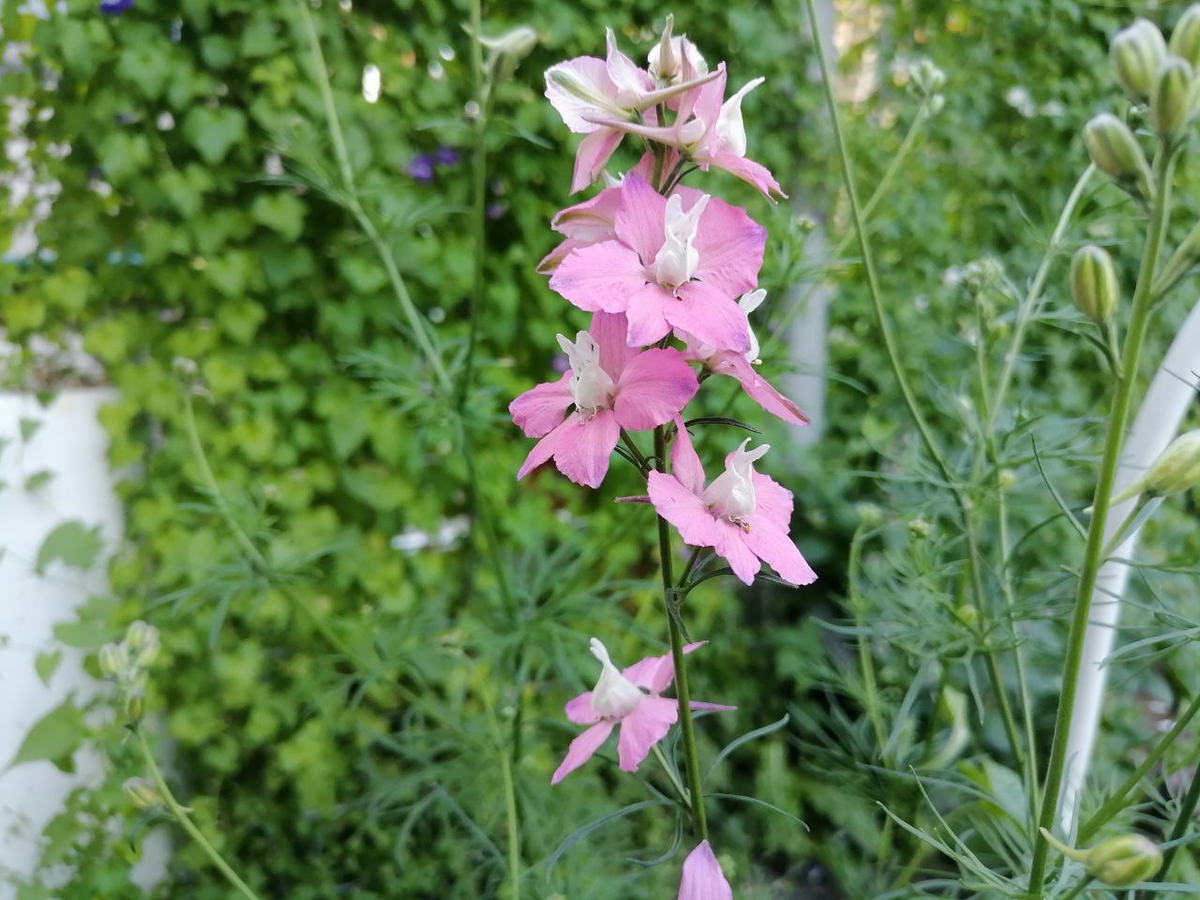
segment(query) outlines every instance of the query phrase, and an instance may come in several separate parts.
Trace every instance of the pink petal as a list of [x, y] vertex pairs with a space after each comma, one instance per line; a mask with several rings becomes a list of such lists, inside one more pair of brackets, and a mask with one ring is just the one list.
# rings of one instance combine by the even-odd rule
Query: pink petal
[[703, 122], [709, 131], [715, 126], [724, 97], [727, 75], [724, 62], [718, 65], [715, 79], [684, 95], [680, 102], [676, 124], [682, 123], [693, 116]]
[[732, 889], [723, 872], [707, 840], [700, 843], [688, 856], [683, 864], [681, 881], [677, 900], [732, 900]]
[[640, 290], [646, 283], [645, 273], [636, 253], [617, 241], [606, 241], [587, 247], [576, 249], [561, 262], [550, 280], [550, 287], [576, 306], [587, 311], [624, 312], [631, 295]]
[[552, 776], [551, 785], [556, 784], [591, 758], [608, 737], [616, 723], [612, 721], [601, 721], [580, 734], [571, 743], [564, 759]]
[[634, 85], [640, 93], [650, 93], [654, 88], [654, 83], [648, 72], [640, 68], [627, 56], [619, 50], [613, 31], [609, 27], [606, 31], [607, 54], [606, 59], [607, 71], [614, 84], [620, 86]]
[[776, 528], [770, 521], [757, 513], [749, 517], [749, 531], [742, 534], [742, 539], [746, 547], [758, 557], [769, 564], [783, 580], [795, 585], [805, 585], [813, 583], [817, 578], [815, 571], [808, 564], [790, 537]]
[[666, 423], [679, 414], [700, 388], [695, 372], [677, 349], [648, 349], [637, 355], [625, 368], [614, 394], [614, 411], [617, 421], [622, 427], [632, 430], [647, 430]]
[[746, 352], [750, 345], [749, 326], [746, 314], [733, 299], [724, 292], [703, 282], [692, 281], [677, 288], [679, 302], [665, 304], [663, 314], [669, 324], [674, 328], [693, 336], [702, 343], [721, 349], [742, 353]]
[[777, 530], [785, 534], [790, 533], [790, 525], [793, 508], [793, 494], [764, 473], [755, 472], [752, 477], [756, 499], [756, 515], [763, 517]]
[[638, 356], [638, 349], [627, 344], [628, 322], [626, 315], [621, 313], [595, 312], [592, 317], [588, 330], [599, 348], [601, 366], [613, 380], [615, 384], [619, 381], [629, 361]]
[[556, 83], [550, 74], [556, 70], [563, 70], [584, 83], [592, 86], [604, 96], [613, 96], [616, 91], [608, 72], [605, 61], [594, 57], [578, 57], [555, 65], [548, 70], [545, 77], [546, 87], [545, 96], [559, 113], [569, 130], [576, 133], [587, 134], [596, 130], [597, 126], [586, 120], [586, 116], [592, 116], [600, 111], [597, 107]]
[[616, 238], [615, 227], [615, 219], [621, 203], [621, 191], [619, 187], [612, 187], [602, 191], [593, 197], [565, 209], [556, 214], [551, 222], [551, 228], [568, 238], [577, 240], [587, 244]]
[[573, 174], [571, 192], [575, 193], [588, 187], [597, 179], [614, 152], [624, 138], [624, 133], [617, 129], [598, 127], [584, 138], [577, 149]]
[[652, 263], [665, 240], [665, 219], [666, 199], [640, 177], [632, 172], [627, 174], [621, 186], [621, 204], [615, 220], [615, 230], [618, 237], [624, 244], [636, 251], [644, 265]]
[[590, 246], [590, 242], [586, 242], [574, 239], [568, 239], [561, 242], [538, 262], [536, 269], [537, 274], [551, 275], [568, 255], [579, 247]]
[[791, 424], [800, 426], [808, 424], [810, 420], [790, 399], [783, 395], [768, 382], [760, 376], [754, 366], [740, 354], [726, 353], [712, 367], [714, 372], [728, 375], [738, 380], [747, 394], [765, 410]]
[[728, 562], [734, 574], [745, 584], [751, 585], [761, 566], [759, 558], [743, 541], [744, 533], [740, 527], [726, 520], [715, 520], [719, 529], [719, 539], [715, 547], [716, 552]]
[[619, 766], [623, 771], [634, 772], [649, 753], [653, 745], [664, 738], [678, 718], [679, 705], [677, 700], [650, 696], [642, 698], [632, 713], [622, 719], [618, 743]]
[[670, 333], [671, 327], [664, 315], [665, 310], [679, 302], [665, 290], [656, 284], [647, 283], [628, 297], [627, 315], [629, 323], [627, 342], [631, 347], [643, 347], [657, 342]]
[[684, 542], [690, 545], [716, 547], [722, 539], [717, 520], [708, 509], [701, 497], [689, 490], [674, 476], [652, 471], [648, 477], [648, 490], [652, 503], [659, 515], [675, 526]]
[[788, 197], [770, 171], [760, 164], [744, 157], [740, 157], [723, 150], [702, 160], [704, 169], [711, 165], [724, 170], [752, 185], [764, 194], [770, 200], [774, 200], [773, 194], [784, 198]]
[[521, 479], [531, 471], [552, 458], [559, 471], [574, 483], [594, 488], [600, 487], [607, 471], [610, 457], [619, 439], [619, 427], [611, 410], [602, 410], [590, 418], [586, 418], [578, 413], [572, 414], [535, 446], [518, 472], [517, 479]]
[[672, 473], [686, 489], [698, 496], [703, 493], [705, 486], [705, 473], [701, 462], [695, 450], [688, 432], [681, 418], [676, 418], [677, 431], [672, 451]]
[[522, 429], [527, 437], [542, 437], [562, 423], [564, 414], [573, 401], [569, 382], [572, 374], [568, 371], [556, 382], [542, 383], [518, 396], [509, 404], [509, 411], [515, 424]]
[[744, 210], [715, 198], [707, 206], [700, 221], [694, 245], [698, 253], [698, 264], [695, 275], [697, 279], [733, 298], [757, 287], [767, 235], [766, 229], [752, 220]]
[[564, 709], [567, 719], [575, 724], [590, 725], [599, 721], [601, 717], [592, 706], [592, 692], [588, 691], [577, 696], [565, 704]]
[[[674, 678], [674, 662], [672, 654], [668, 653], [664, 655], [646, 658], [623, 670], [622, 674], [636, 685], [647, 689], [655, 694], [660, 694], [669, 687]], [[688, 643], [681, 649], [685, 655], [695, 651], [708, 642], [705, 641]]]

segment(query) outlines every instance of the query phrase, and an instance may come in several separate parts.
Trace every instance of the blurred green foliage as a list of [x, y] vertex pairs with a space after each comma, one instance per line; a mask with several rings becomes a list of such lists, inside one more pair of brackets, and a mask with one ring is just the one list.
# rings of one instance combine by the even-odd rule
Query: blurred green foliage
[[[567, 200], [573, 142], [541, 95], [541, 70], [561, 58], [602, 53], [604, 24], [640, 55], [667, 11], [649, 1], [485, 4], [485, 32], [526, 22], [541, 42], [497, 96], [489, 140], [486, 288], [478, 387], [469, 398], [483, 505], [494, 510], [514, 602], [506, 603], [477, 532], [448, 549], [397, 550], [396, 535], [436, 531], [474, 507], [451, 414], [438, 408], [375, 251], [336, 204], [280, 175], [291, 160], [332, 160], [308, 53], [289, 1], [141, 0], [123, 16], [103, 16], [89, 0], [74, 0], [44, 21], [5, 7], [4, 32], [30, 40], [23, 66], [4, 72], [4, 94], [28, 98], [34, 171], [62, 188], [38, 234], [39, 254], [0, 267], [9, 340], [80, 333], [121, 397], [103, 411], [114, 467], [137, 467], [119, 488], [127, 511], [126, 544], [110, 566], [113, 595], [87, 607], [82, 642], [95, 647], [137, 616], [160, 627], [169, 663], [155, 673], [153, 702], [185, 802], [242, 875], [268, 897], [476, 897], [502, 894], [511, 822], [499, 759], [511, 759], [528, 896], [628, 897], [673, 890], [674, 866], [644, 869], [619, 860], [656, 857], [671, 845], [675, 825], [663, 810], [637, 811], [572, 847], [550, 874], [542, 864], [572, 830], [617, 807], [652, 797], [645, 786], [596, 763], [551, 791], [547, 780], [572, 733], [559, 708], [593, 677], [585, 643], [594, 633], [627, 661], [664, 645], [647, 516], [610, 500], [640, 490], [633, 472], [616, 465], [603, 490], [589, 495], [546, 472], [519, 488], [511, 478], [528, 448], [503, 415], [508, 399], [548, 373], [555, 333], [583, 323], [533, 270], [554, 241], [547, 221]], [[706, 756], [737, 735], [793, 713], [790, 729], [744, 747], [713, 776], [718, 791], [763, 797], [806, 820], [810, 828], [732, 800], [714, 801], [723, 862], [746, 896], [865, 896], [908, 860], [882, 859], [880, 797], [922, 808], [914, 786], [869, 770], [865, 723], [847, 679], [845, 636], [818, 623], [844, 619], [845, 555], [865, 500], [884, 505], [891, 531], [865, 567], [873, 580], [881, 690], [912, 719], [898, 741], [916, 763], [943, 743], [955, 717], [938, 685], [956, 665], [972, 698], [964, 779], [1001, 794], [1003, 738], [966, 662], [942, 639], [958, 626], [924, 589], [942, 576], [907, 517], [927, 515], [936, 545], [949, 518], [912, 475], [914, 446], [877, 342], [856, 267], [839, 264], [830, 315], [829, 404], [821, 443], [771, 456], [799, 498], [798, 541], [823, 577], [812, 590], [706, 588], [687, 615], [694, 636], [721, 635], [696, 661], [695, 694], [740, 705], [738, 714], [701, 722]], [[1087, 161], [1076, 136], [1086, 118], [1114, 103], [1105, 42], [1130, 11], [1092, 2], [846, 3], [840, 48], [846, 78], [870, 83], [847, 116], [861, 181], [874, 185], [900, 144], [914, 111], [894, 62], [929, 56], [947, 73], [946, 108], [932, 120], [872, 223], [891, 309], [946, 445], [967, 439], [975, 309], [945, 271], [990, 254], [1023, 291], [1063, 201]], [[361, 193], [381, 223], [415, 299], [452, 355], [462, 348], [474, 253], [468, 221], [472, 83], [463, 3], [326, 1], [315, 12]], [[774, 169], [799, 204], [773, 207], [716, 175], [704, 183], [745, 205], [773, 234], [764, 279], [780, 317], [791, 281], [820, 267], [802, 256], [796, 209], [829, 211], [827, 229], [840, 236], [847, 218], [800, 11], [792, 2], [702, 3], [675, 10], [677, 28], [730, 66], [734, 82], [768, 76], [745, 106], [752, 153]], [[1040, 324], [1017, 371], [1019, 408], [1039, 412], [1053, 476], [1073, 496], [1089, 483], [1086, 441], [1106, 380], [1093, 351], [1075, 335]], [[125, 879], [131, 851], [95, 823], [124, 807], [120, 781], [137, 771], [127, 749], [112, 738], [112, 777], [103, 789], [77, 795], [52, 828], [44, 862], [76, 867], [68, 896], [139, 897]], [[1021, 582], [1046, 610], [1031, 610], [1039, 730], [1050, 728], [1057, 665], [1054, 617], [1069, 599], [1053, 580], [1067, 537], [1027, 544]], [[1134, 208], [1107, 187], [1093, 193], [1071, 238], [1118, 243], [1137, 234]], [[196, 461], [182, 397], [195, 382], [198, 435], [226, 503], [269, 567], [247, 564]], [[164, 894], [216, 899], [229, 893], [195, 848], [179, 845]], [[1014, 448], [1014, 513], [1025, 528], [1047, 515], [1043, 486], [1023, 444]], [[1128, 764], [1127, 743], [1144, 734], [1133, 702], [1117, 707], [1110, 761]], [[423, 184], [407, 168], [442, 146], [459, 150]], [[1013, 298], [997, 291], [988, 348], [1011, 328]], [[1059, 264], [1047, 289], [1051, 311], [1072, 318]], [[382, 97], [367, 104], [359, 87], [365, 63], [381, 69]], [[1145, 671], [1135, 686], [1165, 696], [1176, 671]], [[23, 887], [22, 900], [60, 895], [38, 884]], [[32, 353], [13, 377], [27, 384], [36, 370]], [[713, 413], [725, 403], [725, 388], [708, 393]], [[1194, 539], [1160, 561], [1194, 555]], [[769, 425], [780, 451], [789, 436]]]

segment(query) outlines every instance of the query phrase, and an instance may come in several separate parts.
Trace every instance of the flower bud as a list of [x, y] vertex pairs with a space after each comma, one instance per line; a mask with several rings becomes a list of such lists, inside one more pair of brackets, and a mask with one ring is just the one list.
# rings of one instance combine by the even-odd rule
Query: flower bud
[[1130, 97], [1136, 102], [1143, 102], [1148, 98], [1167, 54], [1166, 42], [1157, 26], [1145, 19], [1139, 18], [1132, 25], [1121, 31], [1113, 38], [1110, 47], [1110, 57], [1117, 80]]
[[123, 674], [128, 664], [128, 655], [124, 646], [114, 643], [107, 643], [100, 648], [98, 654], [98, 663], [102, 675], [109, 678], [118, 678]]
[[1150, 105], [1150, 122], [1163, 139], [1173, 138], [1186, 125], [1191, 113], [1194, 78], [1192, 66], [1183, 59], [1172, 56], [1163, 64], [1153, 89]]
[[651, 73], [659, 83], [668, 84], [681, 73], [682, 60], [676, 50], [673, 39], [673, 15], [667, 14], [656, 55], [652, 51], [650, 63]]
[[162, 795], [154, 785], [147, 778], [133, 777], [125, 781], [123, 788], [127, 798], [132, 806], [136, 809], [143, 810], [162, 805], [163, 801]]
[[1106, 112], [1093, 118], [1084, 127], [1084, 138], [1090, 158], [1099, 170], [1108, 175], [1124, 187], [1135, 187], [1148, 196], [1150, 179], [1149, 167], [1141, 148], [1130, 129], [1121, 120]]
[[1070, 270], [1071, 293], [1076, 304], [1087, 317], [1099, 324], [1104, 324], [1111, 318], [1116, 308], [1119, 296], [1119, 288], [1114, 266], [1110, 255], [1102, 248], [1092, 243], [1080, 248], [1072, 258]]
[[1195, 429], [1177, 437], [1151, 465], [1141, 480], [1143, 489], [1150, 493], [1160, 496], [1167, 496], [1187, 490], [1200, 483], [1200, 429]]
[[145, 710], [145, 695], [140, 691], [134, 691], [127, 696], [125, 702], [125, 713], [127, 721], [132, 724], [137, 724], [144, 718]]
[[538, 41], [537, 33], [529, 26], [522, 25], [513, 28], [498, 36], [490, 38], [484, 37], [479, 38], [481, 44], [499, 55], [505, 55], [517, 61], [521, 60], [533, 50]]
[[1194, 69], [1200, 66], [1200, 4], [1192, 4], [1184, 13], [1176, 24], [1172, 32], [1169, 43], [1169, 49], [1170, 53], [1187, 61]]
[[1162, 865], [1162, 853], [1158, 846], [1142, 835], [1129, 834], [1110, 839], [1086, 851], [1072, 848], [1055, 839], [1047, 829], [1040, 828], [1041, 835], [1063, 855], [1087, 866], [1090, 875], [1104, 884], [1116, 887], [1128, 887], [1152, 877]]

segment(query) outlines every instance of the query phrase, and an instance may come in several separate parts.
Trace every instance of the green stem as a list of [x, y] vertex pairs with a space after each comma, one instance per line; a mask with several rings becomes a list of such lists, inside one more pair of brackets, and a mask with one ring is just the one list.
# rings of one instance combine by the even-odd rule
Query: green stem
[[473, 379], [475, 350], [477, 344], [479, 319], [484, 299], [486, 240], [487, 129], [492, 93], [483, 64], [482, 49], [481, 0], [470, 0], [471, 37], [471, 59], [476, 99], [479, 110], [474, 126], [474, 146], [472, 160], [472, 225], [474, 252], [473, 280], [468, 314], [469, 324], [464, 366], [459, 389], [459, 407], [467, 401]]
[[[659, 548], [665, 609], [667, 614], [668, 632], [675, 671], [676, 691], [678, 700], [681, 731], [694, 827], [699, 841], [707, 840], [708, 834], [694, 725], [690, 703], [690, 694], [682, 634], [676, 618], [678, 612], [673, 607], [674, 586], [670, 526], [660, 515], [657, 519]], [[659, 471], [666, 471], [666, 440], [664, 426], [658, 426], [654, 432], [655, 449]]]
[[689, 803], [689, 795], [687, 790], [679, 780], [676, 772], [673, 767], [669, 764], [658, 744], [652, 745], [652, 750], [663, 769], [668, 779], [677, 792], [681, 800], [685, 803]]
[[[1171, 729], [1163, 735], [1155, 747], [1140, 764], [1089, 819], [1080, 826], [1077, 841], [1081, 843], [1089, 842], [1105, 824], [1122, 811], [1126, 805], [1126, 799], [1139, 785], [1148, 773], [1156, 766], [1179, 735], [1185, 732], [1200, 711], [1200, 694], [1199, 693], [1177, 719]], [[1195, 782], [1200, 782], [1200, 778], [1196, 778]]]
[[[1200, 798], [1200, 772], [1195, 772], [1180, 809], [1178, 817], [1168, 838], [1168, 842], [1176, 842], [1181, 841], [1191, 824]], [[1163, 863], [1157, 875], [1157, 880], [1167, 882], [1172, 864], [1182, 844], [1176, 843], [1164, 852]], [[1200, 765], [1200, 756], [1194, 762]]]
[[260, 900], [257, 894], [247, 885], [221, 856], [187, 814], [186, 810], [178, 802], [168, 787], [149, 747], [144, 734], [139, 728], [134, 728], [144, 761], [159, 793], [174, 818], [183, 829], [203, 851], [233, 887], [239, 891], [247, 900]]
[[857, 585], [857, 580], [861, 566], [861, 557], [864, 532], [861, 526], [853, 536], [850, 547], [847, 573], [849, 601], [855, 618], [860, 674], [863, 685], [866, 710], [874, 732], [880, 755], [886, 766], [889, 762], [883, 756], [887, 742], [880, 709], [876, 676], [864, 615], [865, 611], [864, 604]]
[[1084, 892], [1089, 886], [1093, 882], [1094, 878], [1090, 876], [1085, 876], [1065, 895], [1060, 900], [1074, 900]]
[[688, 581], [691, 576], [702, 553], [705, 548], [697, 546], [693, 550], [677, 583], [677, 588], [681, 590], [688, 586]]
[[[1067, 745], [1093, 594], [1102, 562], [1103, 536], [1108, 517], [1115, 478], [1138, 376], [1140, 357], [1152, 314], [1154, 297], [1152, 287], [1159, 254], [1169, 215], [1171, 182], [1175, 156], [1160, 149], [1153, 161], [1156, 187], [1147, 239], [1132, 300], [1132, 312], [1123, 351], [1121, 373], [1112, 402], [1100, 471], [1093, 499], [1093, 510], [1068, 640], [1062, 687], [1039, 821], [1040, 827], [1049, 830], [1054, 826], [1065, 770]], [[1029, 894], [1033, 899], [1042, 897], [1049, 844], [1040, 833], [1035, 841], [1029, 884]]]

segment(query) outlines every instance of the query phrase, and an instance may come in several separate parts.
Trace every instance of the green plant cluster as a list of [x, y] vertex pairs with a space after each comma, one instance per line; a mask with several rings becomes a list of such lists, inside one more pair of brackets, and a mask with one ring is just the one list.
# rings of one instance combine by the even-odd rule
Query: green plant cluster
[[[607, 24], [627, 48], [649, 46], [666, 10], [645, 0], [617, 4], [555, 0], [484, 5], [485, 33], [529, 23], [540, 43], [494, 97], [488, 145], [485, 289], [475, 383], [459, 410], [448, 407], [400, 309], [377, 249], [321, 185], [337, 180], [318, 81], [293, 0], [140, 0], [123, 16], [103, 16], [93, 1], [71, 0], [46, 20], [6, 5], [3, 33], [29, 41], [22, 65], [3, 73], [4, 94], [30, 98], [31, 160], [39, 177], [61, 185], [33, 257], [0, 266], [4, 330], [28, 355], [9, 377], [28, 386], [37, 370], [29, 338], [79, 334], [121, 397], [102, 412], [127, 514], [124, 548], [109, 564], [112, 597], [94, 599], [65, 639], [95, 649], [140, 616], [160, 628], [167, 663], [154, 670], [150, 701], [182, 799], [214, 845], [264, 897], [473, 897], [503, 895], [514, 843], [528, 896], [630, 897], [671, 890], [669, 867], [613, 869], [615, 855], [651, 860], [678, 841], [670, 815], [641, 807], [570, 844], [551, 869], [545, 864], [577, 826], [655, 795], [594, 768], [551, 790], [549, 776], [571, 736], [560, 705], [593, 678], [585, 641], [597, 633], [621, 659], [663, 647], [648, 516], [610, 500], [639, 489], [631, 469], [591, 496], [543, 472], [529, 491], [512, 480], [527, 448], [503, 415], [507, 400], [548, 373], [562, 309], [534, 268], [554, 240], [546, 223], [567, 201], [573, 143], [541, 94], [541, 71], [561, 58], [601, 53]], [[1003, 734], [972, 686], [969, 716], [930, 670], [961, 666], [953, 617], [925, 593], [948, 516], [922, 488], [909, 428], [873, 331], [859, 271], [848, 263], [831, 269], [829, 401], [821, 442], [790, 454], [801, 545], [823, 578], [805, 592], [708, 586], [688, 601], [695, 636], [721, 633], [694, 693], [740, 705], [737, 717], [700, 723], [709, 758], [734, 736], [792, 714], [787, 730], [743, 746], [713, 774], [726, 846], [756, 850], [724, 861], [726, 873], [763, 898], [802, 889], [861, 897], [916, 855], [871, 798], [923, 809], [915, 784], [872, 774], [862, 702], [846, 676], [847, 555], [866, 501], [882, 506], [891, 525], [883, 550], [868, 557], [882, 696], [913, 716], [892, 757], [920, 765], [964, 731], [966, 744], [945, 761], [966, 781], [1020, 809], [1020, 776], [1003, 765]], [[934, 424], [947, 445], [966, 435], [959, 373], [1011, 325], [1011, 296], [992, 286], [990, 333], [977, 335], [974, 302], [945, 272], [990, 255], [1022, 290], [1086, 157], [1075, 135], [1110, 89], [1105, 46], [1125, 13], [1091, 3], [864, 3], [842, 70], [874, 84], [850, 115], [851, 144], [868, 187], [882, 176], [915, 112], [893, 61], [929, 56], [947, 73], [946, 108], [930, 120], [872, 223], [890, 305], [922, 383], [941, 407]], [[327, 2], [313, 8], [358, 189], [455, 375], [461, 373], [475, 253], [470, 227], [473, 87], [466, 4]], [[745, 106], [751, 145], [798, 202], [771, 208], [747, 195], [748, 208], [773, 234], [764, 284], [779, 295], [819, 270], [794, 219], [798, 208], [832, 210], [822, 227], [839, 237], [848, 226], [800, 15], [793, 3], [733, 4], [705, 1], [675, 10], [677, 29], [729, 64], [735, 82], [768, 76]], [[1012, 394], [1048, 419], [1035, 427], [1056, 485], [1077, 496], [1089, 482], [1080, 441], [1107, 378], [1070, 307], [1063, 262], [1048, 287], [1048, 306]], [[97, 824], [126, 810], [120, 783], [138, 770], [134, 752], [109, 733], [90, 734], [112, 748], [110, 782], [76, 797], [51, 827], [44, 864], [75, 867], [68, 890], [26, 884], [19, 896], [140, 897], [126, 877], [133, 850]], [[1196, 672], [1145, 664], [1114, 708], [1107, 772], [1129, 768], [1142, 690], [1167, 699]], [[1052, 728], [1056, 638], [1065, 595], [1050, 590], [1034, 625], [1033, 691], [1047, 710], [1038, 733]], [[1094, 192], [1073, 238], [1119, 242], [1138, 233], [1115, 189]], [[177, 845], [164, 895], [223, 898], [229, 891], [196, 848]], [[1044, 486], [1024, 444], [1014, 444], [1015, 508], [1025, 528], [1044, 510]], [[1058, 547], [1032, 540], [1020, 558], [1032, 582], [1052, 584], [1066, 535], [1054, 529]], [[442, 146], [458, 150], [423, 183], [409, 165]], [[362, 68], [381, 69], [379, 102], [362, 98]], [[744, 796], [766, 797], [810, 826], [748, 805]], [[1196, 555], [1193, 544], [1162, 553], [1163, 566]], [[499, 561], [479, 522], [491, 510]], [[446, 546], [406, 549], [442, 532]]]

